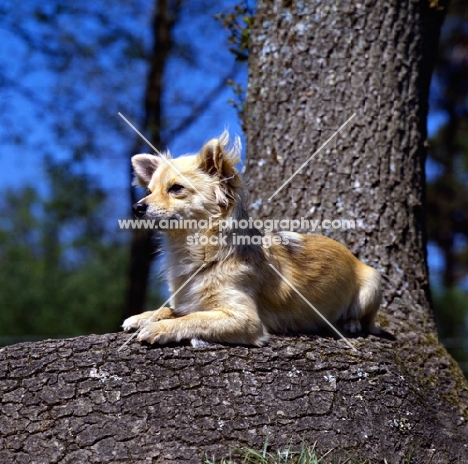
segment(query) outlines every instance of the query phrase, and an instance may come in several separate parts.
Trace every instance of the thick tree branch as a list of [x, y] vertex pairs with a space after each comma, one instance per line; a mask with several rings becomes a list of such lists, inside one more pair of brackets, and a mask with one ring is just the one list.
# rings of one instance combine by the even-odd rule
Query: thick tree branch
[[[468, 411], [460, 406], [467, 403], [468, 392], [461, 373], [451, 358], [433, 341], [406, 335], [393, 342], [373, 338], [352, 340], [359, 351], [353, 353], [343, 341], [326, 338], [276, 338], [265, 348], [211, 346], [197, 349], [186, 346], [149, 348], [133, 342], [119, 353], [119, 348], [129, 336], [124, 333], [13, 345], [0, 350], [0, 458], [1, 462], [85, 462], [89, 463], [114, 462], [201, 462], [204, 456], [226, 456], [231, 446], [246, 446], [261, 449], [267, 436], [272, 450], [284, 447], [290, 442], [298, 448], [303, 440], [310, 444], [316, 443], [320, 452], [336, 449], [335, 456], [346, 453], [375, 462], [403, 462], [411, 455], [417, 463], [443, 463], [468, 462]], [[413, 345], [424, 345], [412, 364], [401, 363], [399, 353], [414, 350]], [[439, 370], [450, 370], [452, 383], [440, 383]]]

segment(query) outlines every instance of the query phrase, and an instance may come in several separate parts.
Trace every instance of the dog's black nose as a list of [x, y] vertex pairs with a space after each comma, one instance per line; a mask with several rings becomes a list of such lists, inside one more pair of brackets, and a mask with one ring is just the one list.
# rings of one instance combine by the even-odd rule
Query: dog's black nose
[[138, 202], [133, 205], [133, 212], [136, 217], [141, 218], [145, 215], [148, 206], [146, 203], [142, 203]]

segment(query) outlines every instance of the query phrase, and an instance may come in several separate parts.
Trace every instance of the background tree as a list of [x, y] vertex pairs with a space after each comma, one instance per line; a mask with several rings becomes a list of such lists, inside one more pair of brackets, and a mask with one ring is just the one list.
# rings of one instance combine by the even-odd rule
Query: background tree
[[443, 30], [432, 87], [431, 110], [443, 121], [436, 133], [431, 139], [428, 152], [429, 158], [428, 201], [428, 229], [429, 239], [440, 251], [443, 259], [439, 279], [436, 270], [433, 280], [433, 291], [438, 329], [444, 343], [468, 375], [468, 347], [465, 342], [468, 336], [468, 135], [468, 9], [465, 3], [454, 1], [450, 6]]
[[0, 295], [0, 323], [3, 343], [26, 338], [75, 335], [94, 331], [102, 333], [120, 325], [120, 311], [125, 285], [126, 251], [118, 234], [104, 234], [105, 224], [101, 214], [105, 198], [100, 190], [87, 175], [69, 174], [70, 164], [57, 166], [54, 162], [49, 168], [51, 193], [44, 199], [33, 187], [27, 187], [18, 191], [8, 190], [4, 196], [0, 209], [2, 220], [0, 236], [0, 280], [2, 284]]
[[[127, 216], [129, 199], [123, 196], [117, 172], [127, 172], [128, 158], [123, 149], [128, 143], [122, 132], [122, 122], [116, 113], [123, 110], [131, 119], [139, 108], [135, 103], [143, 93], [143, 87], [148, 33], [143, 35], [151, 2], [103, 2], [75, 5], [59, 0], [40, 2], [30, 0], [19, 5], [13, 2], [1, 4], [0, 19], [3, 37], [1, 76], [4, 85], [1, 100], [3, 120], [1, 135], [4, 142], [1, 154], [4, 176], [8, 176], [15, 159], [23, 166], [10, 199], [20, 198], [33, 189], [37, 205], [30, 212], [35, 221], [31, 234], [40, 238], [37, 249], [30, 249], [38, 262], [36, 267], [27, 259], [11, 263], [18, 271], [5, 281], [24, 280], [30, 273], [36, 273], [41, 286], [41, 299], [23, 283], [23, 301], [34, 300], [34, 305], [20, 304], [9, 285], [2, 288], [2, 298], [11, 304], [1, 307], [1, 317], [8, 321], [15, 314], [31, 314], [23, 319], [16, 316], [17, 325], [2, 324], [2, 335], [52, 336], [116, 330], [122, 316], [127, 282], [125, 271], [129, 261], [125, 254], [128, 233], [116, 232], [116, 220]], [[6, 229], [12, 240], [2, 243], [3, 256], [11, 256], [9, 246], [18, 240], [14, 229]], [[21, 193], [23, 186], [31, 171], [35, 172], [34, 183]], [[11, 203], [4, 206], [6, 218], [15, 211]], [[15, 228], [20, 227], [21, 216], [15, 219]], [[124, 176], [126, 192], [130, 177]], [[18, 246], [28, 249], [28, 244], [19, 242]], [[107, 195], [108, 188], [112, 188], [112, 196]]]
[[[170, 1], [160, 0], [155, 2], [155, 9], [153, 13], [152, 29], [153, 43], [149, 63], [149, 68], [144, 99], [144, 110], [141, 127], [149, 135], [149, 139], [153, 146], [158, 147], [164, 146], [161, 139], [162, 121], [163, 79], [170, 54], [174, 45], [173, 29], [178, 19], [183, 0]], [[142, 312], [145, 308], [149, 275], [152, 261], [158, 251], [157, 237], [150, 230], [142, 229], [132, 230], [132, 238], [130, 252], [129, 282], [124, 313], [124, 318]], [[131, 154], [139, 153], [138, 148], [143, 144], [141, 139], [138, 135]], [[135, 189], [130, 186], [130, 197], [132, 206], [138, 199]], [[133, 176], [132, 169], [130, 165], [130, 181]]]

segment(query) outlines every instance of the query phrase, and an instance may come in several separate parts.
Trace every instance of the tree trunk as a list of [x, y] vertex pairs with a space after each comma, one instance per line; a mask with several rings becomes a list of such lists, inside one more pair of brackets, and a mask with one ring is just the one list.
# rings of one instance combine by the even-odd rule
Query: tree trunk
[[[352, 340], [358, 351], [351, 351], [343, 340], [326, 337], [275, 337], [266, 348], [212, 346], [197, 349], [185, 346], [147, 348], [134, 342], [117, 352], [129, 335], [114, 334], [9, 346], [0, 350], [1, 415], [0, 420], [0, 462], [201, 462], [204, 456], [229, 456], [229, 446], [247, 446], [261, 451], [266, 439], [272, 450], [314, 442], [321, 453], [333, 449], [333, 456], [392, 463], [468, 463], [468, 387], [457, 365], [438, 342], [429, 302], [424, 231], [424, 147], [427, 90], [431, 66], [427, 52], [434, 49], [441, 20], [441, 12], [427, 8], [430, 2], [381, 2], [375, 4], [348, 2], [301, 2], [301, 12], [294, 1], [261, 4], [252, 37], [249, 94], [246, 123], [249, 149], [248, 171], [256, 214], [277, 218], [355, 219], [359, 228], [345, 233], [329, 233], [347, 245], [360, 257], [381, 270], [385, 278], [385, 302], [378, 323], [396, 336], [394, 342], [371, 337]], [[358, 115], [269, 204], [266, 199], [355, 111]]]

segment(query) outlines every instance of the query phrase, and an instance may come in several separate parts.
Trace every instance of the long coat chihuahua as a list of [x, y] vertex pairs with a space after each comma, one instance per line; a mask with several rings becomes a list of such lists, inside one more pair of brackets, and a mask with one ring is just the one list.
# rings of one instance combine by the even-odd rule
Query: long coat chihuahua
[[299, 234], [291, 231], [266, 234], [253, 227], [240, 228], [249, 220], [241, 177], [235, 167], [240, 158], [240, 141], [230, 144], [228, 132], [224, 132], [221, 136], [206, 143], [198, 154], [171, 158], [168, 153], [159, 155], [139, 154], [132, 158], [137, 184], [148, 189], [147, 196], [134, 205], [134, 212], [138, 219], [152, 220], [156, 227], [164, 230], [167, 272], [171, 296], [171, 306], [133, 316], [124, 321], [123, 327], [126, 331], [138, 329], [138, 340], [161, 344], [189, 339], [195, 345], [200, 342], [216, 342], [262, 346], [268, 339], [269, 333], [292, 334], [317, 332], [329, 323], [350, 334], [380, 333], [373, 323], [381, 302], [381, 277], [378, 271], [360, 261], [343, 245], [324, 236]]

